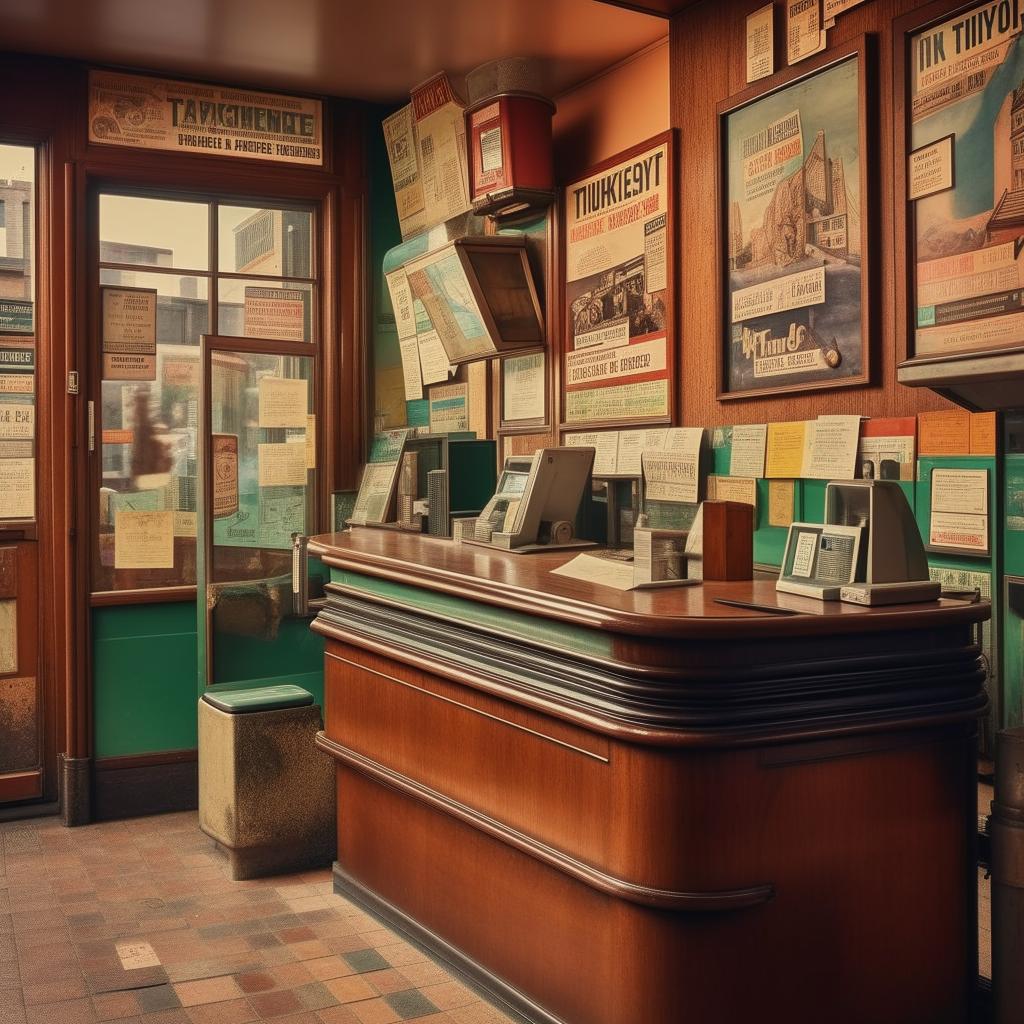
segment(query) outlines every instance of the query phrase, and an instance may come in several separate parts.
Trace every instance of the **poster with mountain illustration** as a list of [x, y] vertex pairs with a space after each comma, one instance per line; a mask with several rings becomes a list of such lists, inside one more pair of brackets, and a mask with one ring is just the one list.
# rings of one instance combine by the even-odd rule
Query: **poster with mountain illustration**
[[1021, 44], [1021, 2], [1015, 0], [975, 5], [910, 37], [908, 51], [910, 153], [908, 159], [908, 196], [913, 200], [909, 235], [913, 244], [912, 339], [907, 351], [915, 357], [930, 357], [1003, 348], [1024, 341], [1024, 278], [1021, 263], [1024, 240], [1024, 48]]
[[772, 91], [724, 109], [722, 178], [728, 207], [722, 211], [724, 274], [722, 397], [801, 390], [862, 382], [867, 379], [867, 322], [862, 223], [867, 203], [862, 193], [863, 127], [861, 122], [863, 53], [849, 50], [844, 55], [819, 58], [819, 66]]

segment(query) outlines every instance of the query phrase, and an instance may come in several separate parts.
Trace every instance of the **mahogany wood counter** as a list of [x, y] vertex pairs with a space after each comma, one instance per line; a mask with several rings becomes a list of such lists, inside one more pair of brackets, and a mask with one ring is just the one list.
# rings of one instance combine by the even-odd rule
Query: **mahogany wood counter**
[[[718, 1024], [820, 1020], [835, 1024], [959, 1024], [967, 1020], [976, 977], [975, 786], [976, 723], [986, 704], [975, 626], [989, 615], [988, 605], [951, 601], [876, 610], [776, 594], [772, 582], [712, 583], [690, 588], [622, 593], [550, 574], [572, 554], [516, 555], [389, 531], [358, 529], [313, 539], [309, 549], [331, 567], [329, 598], [313, 627], [326, 637], [326, 728], [317, 742], [336, 759], [339, 835], [335, 885], [457, 966], [529, 1020], [573, 1024]], [[715, 604], [717, 596], [801, 611], [787, 617]]]

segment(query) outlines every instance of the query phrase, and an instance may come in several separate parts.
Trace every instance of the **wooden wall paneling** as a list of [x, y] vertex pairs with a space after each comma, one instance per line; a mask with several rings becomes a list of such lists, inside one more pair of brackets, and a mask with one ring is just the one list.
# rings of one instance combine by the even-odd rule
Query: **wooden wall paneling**
[[[950, 403], [929, 392], [896, 384], [896, 286], [906, 264], [905, 253], [897, 250], [894, 221], [899, 214], [894, 205], [893, 161], [894, 98], [892, 20], [922, 5], [909, 0], [871, 0], [841, 16], [828, 34], [828, 49], [850, 45], [862, 34], [875, 35], [877, 50], [875, 65], [877, 107], [874, 157], [879, 183], [875, 198], [877, 247], [875, 251], [873, 367], [873, 380], [866, 386], [768, 398], [738, 399], [722, 404], [715, 396], [719, 344], [715, 324], [717, 264], [707, 245], [715, 236], [719, 206], [715, 182], [715, 155], [718, 142], [717, 102], [745, 89], [745, 20], [764, 0], [744, 0], [734, 4], [704, 3], [673, 17], [670, 29], [671, 119], [680, 132], [677, 186], [680, 220], [680, 366], [683, 424], [710, 427], [729, 423], [813, 418], [822, 413], [856, 413], [869, 416], [907, 416], [923, 410], [948, 408]], [[785, 51], [776, 47], [776, 77], [785, 69]], [[783, 19], [782, 3], [776, 3], [776, 19]], [[962, 0], [952, 0], [949, 10], [962, 6]], [[774, 76], [759, 83], [770, 88]]]

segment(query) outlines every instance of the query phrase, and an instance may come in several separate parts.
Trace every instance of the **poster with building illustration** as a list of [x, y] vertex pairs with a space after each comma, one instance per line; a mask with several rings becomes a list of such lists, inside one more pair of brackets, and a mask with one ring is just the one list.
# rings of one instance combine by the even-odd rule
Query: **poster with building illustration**
[[722, 398], [864, 382], [867, 377], [867, 319], [864, 301], [865, 258], [862, 249], [862, 225], [867, 203], [862, 191], [861, 53], [855, 51], [771, 92], [735, 105], [723, 104], [722, 175], [726, 206], [722, 213], [724, 278]]
[[909, 35], [907, 51], [909, 144], [907, 174], [914, 277], [911, 299], [913, 336], [907, 350], [912, 356], [929, 357], [1019, 345], [1024, 333], [1024, 52], [1020, 41], [1024, 6], [1017, 0], [972, 5], [943, 21]]

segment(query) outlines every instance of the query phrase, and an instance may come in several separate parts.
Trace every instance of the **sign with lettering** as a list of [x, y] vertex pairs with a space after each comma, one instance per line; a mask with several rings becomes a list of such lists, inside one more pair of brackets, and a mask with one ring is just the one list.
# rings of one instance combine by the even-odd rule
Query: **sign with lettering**
[[322, 103], [318, 100], [106, 71], [89, 72], [89, 142], [101, 144], [308, 165], [323, 166], [323, 124]]

